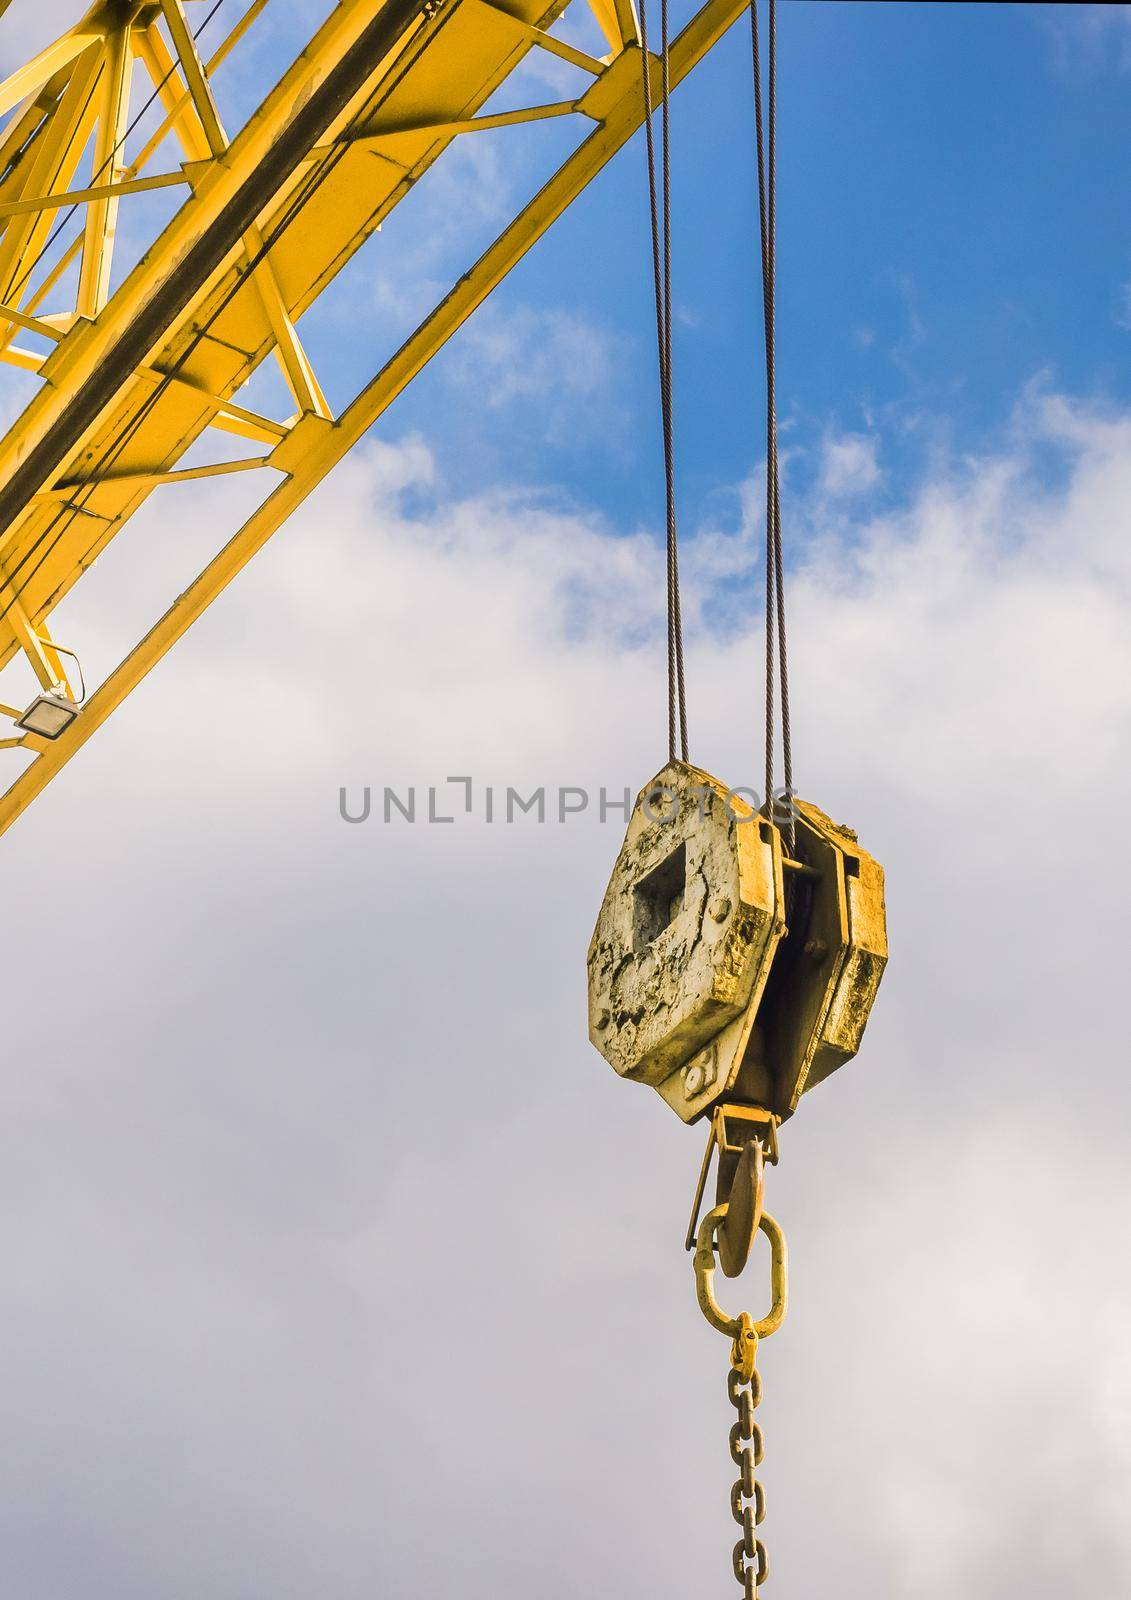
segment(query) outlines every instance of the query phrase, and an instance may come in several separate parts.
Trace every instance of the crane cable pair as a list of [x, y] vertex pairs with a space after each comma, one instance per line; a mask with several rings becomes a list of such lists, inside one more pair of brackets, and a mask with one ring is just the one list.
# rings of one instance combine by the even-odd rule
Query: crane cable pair
[[[765, 116], [757, 0], [750, 0], [750, 18], [766, 382], [765, 729], [764, 800], [767, 814], [773, 816], [776, 701], [780, 699], [783, 793], [788, 835], [792, 843], [793, 772], [776, 407], [776, 132], [777, 91], [776, 0], [768, 0], [768, 64]], [[673, 402], [669, 0], [660, 2], [660, 184], [657, 175], [654, 105], [646, 0], [641, 0], [640, 21], [645, 132], [666, 506], [668, 758], [688, 761], [688, 732], [678, 550]]]
[[[787, 1257], [783, 1231], [763, 1207], [765, 1159], [777, 1160], [777, 1119], [768, 1119], [738, 1151], [727, 1146], [726, 1115], [715, 1114], [697, 1190], [687, 1243], [694, 1246], [698, 1303], [711, 1325], [733, 1338], [726, 1394], [737, 1415], [729, 1433], [729, 1451], [739, 1475], [731, 1488], [730, 1509], [741, 1534], [732, 1551], [732, 1570], [746, 1600], [755, 1600], [768, 1574], [767, 1552], [758, 1531], [766, 1512], [764, 1488], [755, 1474], [763, 1459], [763, 1436], [754, 1414], [763, 1394], [756, 1364], [758, 1340], [778, 1330], [787, 1304]], [[757, 0], [750, 0], [750, 16], [766, 385], [764, 813], [772, 823], [780, 818], [775, 803], [775, 700], [780, 696], [784, 832], [794, 856], [793, 777], [776, 406], [776, 0], [768, 0], [767, 117], [764, 113]], [[660, 0], [660, 183], [658, 187], [651, 59], [648, 46], [647, 0], [640, 0], [640, 18], [645, 133], [665, 489], [668, 761], [689, 762], [685, 673], [678, 552], [673, 402], [670, 84], [669, 0]], [[740, 1272], [758, 1230], [767, 1234], [771, 1249], [772, 1306], [758, 1323], [745, 1312], [732, 1319], [720, 1308], [714, 1294], [716, 1235], [725, 1272]], [[729, 1154], [727, 1199], [697, 1224], [712, 1154], [718, 1148], [720, 1190]]]

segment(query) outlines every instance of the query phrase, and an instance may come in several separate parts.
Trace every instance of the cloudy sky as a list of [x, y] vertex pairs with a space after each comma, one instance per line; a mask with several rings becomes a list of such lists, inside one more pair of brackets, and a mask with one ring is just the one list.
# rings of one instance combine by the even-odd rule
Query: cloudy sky
[[[618, 1081], [585, 1039], [584, 952], [619, 839], [617, 817], [487, 824], [485, 787], [639, 787], [664, 759], [661, 499], [639, 148], [613, 166], [457, 342], [0, 843], [7, 922], [0, 1153], [3, 1600], [359, 1600], [388, 1595], [679, 1597], [737, 1591], [729, 1574], [727, 1343], [700, 1318], [681, 1238], [702, 1143], [652, 1093]], [[1131, 1315], [1125, 819], [1131, 802], [1131, 255], [1126, 168], [1131, 122], [1130, 8], [793, 4], [782, 7], [782, 405], [800, 790], [857, 828], [887, 869], [893, 958], [860, 1058], [801, 1105], [768, 1194], [792, 1244], [793, 1308], [764, 1350], [767, 1538], [778, 1599], [1117, 1598], [1131, 1583]], [[677, 387], [693, 757], [734, 784], [758, 773], [758, 380], [746, 39], [739, 29], [681, 95], [676, 116]], [[339, 405], [529, 190], [552, 154], [481, 137], [389, 224], [310, 335]], [[240, 516], [243, 485], [169, 494], [123, 538], [61, 620], [98, 676]], [[454, 823], [342, 822], [338, 792], [436, 788]], [[228, 89], [233, 126], [320, 8], [292, 0]], [[5, 66], [72, 12], [16, 0], [0, 26]], [[730, 1294], [765, 1300], [758, 1269]], [[470, 815], [447, 776], [473, 777]]]

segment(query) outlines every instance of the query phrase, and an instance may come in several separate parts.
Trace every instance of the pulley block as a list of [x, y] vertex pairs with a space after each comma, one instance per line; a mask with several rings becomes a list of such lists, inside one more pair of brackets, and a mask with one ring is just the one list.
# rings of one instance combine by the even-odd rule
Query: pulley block
[[712, 776], [681, 761], [671, 761], [639, 792], [598, 918], [588, 954], [590, 1039], [620, 1075], [653, 1085], [686, 1123], [695, 1120], [722, 1100], [763, 1106], [782, 1119], [792, 1114], [801, 1096], [856, 1053], [888, 957], [882, 868], [860, 847], [855, 834], [806, 802], [796, 802], [792, 845], [781, 828]]

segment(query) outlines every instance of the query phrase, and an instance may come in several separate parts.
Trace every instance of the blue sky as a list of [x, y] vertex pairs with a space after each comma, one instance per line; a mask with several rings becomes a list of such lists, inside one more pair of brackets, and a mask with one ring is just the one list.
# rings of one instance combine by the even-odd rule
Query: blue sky
[[[828, 442], [848, 434], [859, 452], [850, 493], [861, 508], [897, 504], [939, 459], [1000, 443], [1019, 398], [1033, 383], [1118, 404], [1127, 398], [1131, 267], [1127, 169], [1117, 153], [1131, 147], [1131, 11], [1127, 7], [783, 2], [780, 9], [779, 382], [788, 492], [803, 498], [819, 484]], [[661, 481], [642, 140], [638, 139], [606, 170], [380, 424], [383, 439], [426, 436], [449, 492], [467, 493], [504, 481], [600, 510], [621, 531], [656, 525]], [[676, 93], [673, 116], [678, 458], [684, 527], [737, 524], [740, 487], [760, 465], [763, 398], [748, 28], [740, 23]], [[341, 406], [561, 158], [576, 134], [567, 122], [477, 135], [461, 142], [398, 211], [303, 324], [332, 398]], [[321, 0], [275, 0], [215, 84], [231, 128], [237, 128], [325, 10]], [[65, 0], [33, 12], [13, 8], [0, 26], [0, 57], [13, 62], [76, 12]], [[548, 58], [529, 65], [499, 93], [499, 105], [564, 97], [578, 79]], [[176, 201], [171, 192], [132, 200], [120, 228], [142, 243]], [[561, 29], [594, 50], [601, 46], [585, 6], [570, 7]], [[204, 35], [208, 53], [244, 7], [226, 0]], [[786, 528], [796, 552], [808, 521], [787, 508]], [[10, 372], [11, 394], [28, 386]], [[676, 22], [692, 8], [675, 0]]]
[[[676, 1600], [731, 1583], [726, 1342], [702, 1323], [681, 1241], [702, 1144], [648, 1089], [619, 1081], [586, 1039], [585, 951], [623, 823], [486, 825], [481, 807], [448, 826], [383, 826], [378, 792], [472, 773], [477, 784], [640, 786], [664, 759], [661, 491], [641, 150], [625, 154], [0, 841], [0, 884], [9, 913], [0, 1107], [0, 1361], [7, 1378], [0, 1511], [8, 1600], [371, 1600], [374, 1595], [514, 1597]], [[1126, 378], [1131, 9], [818, 5], [782, 4], [781, 333], [795, 724], [800, 791], [852, 825], [886, 868], [893, 956], [861, 1051], [788, 1123], [767, 1199], [791, 1240], [790, 1320], [763, 1350], [769, 1547], [775, 1600], [1055, 1599], [1131, 1594], [1131, 1195], [1126, 1003], [1128, 860], [1116, 845], [1131, 805], [1131, 405]], [[693, 759], [736, 784], [758, 773], [759, 610], [746, 585], [757, 515], [739, 527], [741, 489], [760, 464], [760, 400], [746, 38], [736, 29], [676, 99], [678, 388]], [[460, 142], [303, 326], [339, 406], [531, 190], [566, 133], [550, 127], [533, 141], [486, 134]], [[96, 680], [254, 503], [249, 473], [155, 495], [57, 619]], [[233, 128], [330, 0], [272, 0], [259, 44], [217, 84]], [[80, 0], [16, 0], [0, 24], [2, 51], [72, 20]], [[366, 826], [340, 820], [340, 786], [376, 800]], [[766, 1286], [757, 1267], [727, 1293], [757, 1312]]]
[[[903, 495], [937, 453], [984, 448], [1002, 436], [1022, 390], [1035, 381], [1119, 403], [1129, 395], [1125, 283], [1131, 276], [1127, 166], [1117, 153], [1131, 147], [1127, 9], [1048, 6], [813, 4], [783, 3], [780, 18], [779, 338], [781, 409], [791, 485], [803, 491], [818, 472], [823, 439], [846, 432], [874, 438], [880, 470], [870, 491], [881, 498]], [[460, 491], [496, 477], [559, 488], [627, 527], [655, 519], [660, 476], [641, 141], [616, 160], [492, 299], [490, 328], [527, 318], [526, 361], [537, 364], [539, 337], [556, 345], [560, 360], [536, 397], [520, 388], [507, 400], [489, 363], [478, 387], [465, 340], [455, 342], [384, 420], [385, 437], [423, 432]], [[676, 379], [681, 494], [686, 523], [738, 515], [733, 490], [760, 461], [762, 397], [748, 31], [740, 24], [678, 92], [674, 112]], [[535, 168], [528, 135], [491, 134], [492, 181], [514, 196], [529, 192]], [[351, 276], [397, 277], [397, 239], [414, 231], [409, 218], [394, 221]], [[435, 262], [438, 282], [502, 216], [489, 210]], [[369, 350], [335, 339], [330, 360], [343, 386], [360, 376]], [[546, 129], [546, 156], [565, 139]], [[581, 382], [601, 354], [591, 388]]]

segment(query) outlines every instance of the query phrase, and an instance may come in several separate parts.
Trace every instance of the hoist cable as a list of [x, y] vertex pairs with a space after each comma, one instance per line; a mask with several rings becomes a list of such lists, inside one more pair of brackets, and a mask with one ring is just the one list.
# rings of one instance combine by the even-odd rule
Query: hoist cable
[[664, 327], [668, 391], [668, 446], [670, 486], [667, 497], [667, 547], [670, 589], [671, 629], [679, 720], [680, 748], [683, 761], [688, 761], [688, 738], [675, 495], [674, 442], [674, 395], [672, 341], [672, 274], [671, 270], [670, 65], [669, 0], [661, 0], [662, 149], [664, 213]]
[[769, 285], [770, 325], [773, 336], [770, 369], [774, 382], [772, 425], [774, 444], [774, 556], [782, 734], [783, 776], [790, 811], [789, 834], [792, 843], [795, 829], [792, 817], [793, 779], [792, 746], [784, 585], [784, 568], [781, 523], [781, 504], [777, 426], [776, 389], [776, 133], [777, 126], [776, 0], [769, 0], [769, 219], [768, 234], [770, 249]]
[[667, 630], [668, 722], [669, 759], [689, 759], [675, 495], [671, 317], [671, 216], [670, 193], [670, 62], [668, 0], [661, 0], [661, 193], [658, 198], [651, 76], [652, 59], [648, 48], [646, 0], [641, 0], [640, 13], [643, 97], [651, 235], [665, 483]]
[[[768, 0], [768, 119], [764, 119], [757, 0], [751, 0], [750, 9], [764, 321], [766, 383], [766, 470], [765, 781], [766, 804], [772, 816], [775, 736], [775, 687], [780, 692], [783, 775], [789, 814], [787, 830], [792, 847], [795, 829], [792, 815], [793, 771], [780, 497], [776, 392], [776, 0]], [[768, 120], [768, 139], [763, 121]]]

